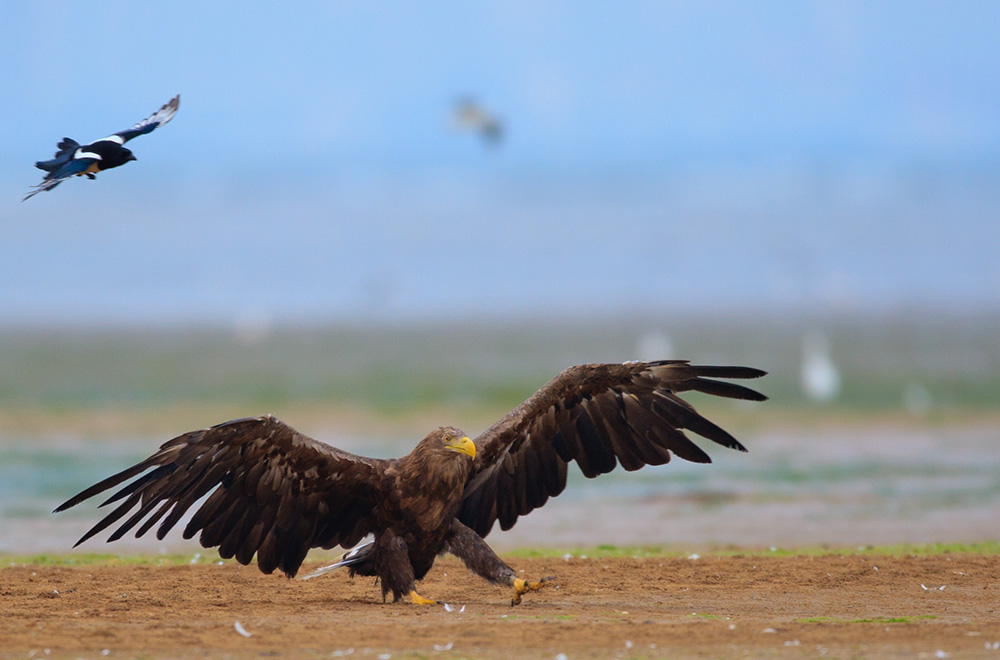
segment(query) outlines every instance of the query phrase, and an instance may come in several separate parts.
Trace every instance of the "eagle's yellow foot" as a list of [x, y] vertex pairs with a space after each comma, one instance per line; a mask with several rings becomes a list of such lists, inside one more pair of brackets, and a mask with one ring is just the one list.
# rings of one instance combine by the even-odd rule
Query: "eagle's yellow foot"
[[539, 590], [546, 586], [546, 583], [555, 578], [546, 576], [537, 582], [532, 582], [516, 577], [513, 584], [514, 588], [514, 593], [511, 602], [511, 606], [515, 606], [521, 603], [523, 594], [533, 591]]
[[425, 598], [418, 594], [415, 590], [411, 590], [409, 594], [412, 604], [423, 605], [432, 605], [437, 603], [437, 601], [430, 599]]

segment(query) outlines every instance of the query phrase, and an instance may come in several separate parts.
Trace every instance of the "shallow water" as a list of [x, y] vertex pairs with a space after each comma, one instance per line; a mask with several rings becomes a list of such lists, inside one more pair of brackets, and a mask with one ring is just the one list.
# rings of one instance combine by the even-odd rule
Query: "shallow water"
[[[763, 431], [756, 435], [740, 435], [751, 452], [745, 455], [701, 442], [716, 462], [708, 466], [678, 461], [628, 474], [620, 469], [590, 481], [571, 468], [570, 483], [563, 494], [522, 519], [507, 533], [495, 528], [488, 540], [500, 550], [526, 546], [625, 545], [738, 545], [787, 547], [810, 544], [853, 545], [896, 543], [967, 542], [998, 539], [1000, 529], [1000, 429], [988, 425], [953, 428], [890, 427], [877, 425], [866, 427]], [[59, 503], [80, 490], [150, 454], [164, 438], [142, 438], [98, 441], [87, 437], [20, 437], [0, 439], [0, 553], [67, 552], [85, 530], [99, 520], [98, 499], [57, 515], [50, 513]], [[196, 541], [182, 541], [179, 526], [163, 541], [126, 539], [109, 546], [102, 542], [107, 532], [80, 547], [81, 552], [200, 551]], [[347, 437], [321, 437], [325, 441], [355, 452], [386, 456], [408, 452], [410, 441], [385, 440], [378, 444]]]

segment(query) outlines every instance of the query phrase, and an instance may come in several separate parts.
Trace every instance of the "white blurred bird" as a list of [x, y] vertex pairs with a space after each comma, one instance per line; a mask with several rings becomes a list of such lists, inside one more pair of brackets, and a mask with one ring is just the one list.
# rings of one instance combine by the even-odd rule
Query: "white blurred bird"
[[832, 400], [839, 394], [841, 387], [841, 377], [831, 355], [831, 347], [828, 337], [822, 332], [814, 331], [806, 334], [803, 338], [803, 357], [801, 377], [802, 388], [808, 397], [818, 402], [828, 402]]

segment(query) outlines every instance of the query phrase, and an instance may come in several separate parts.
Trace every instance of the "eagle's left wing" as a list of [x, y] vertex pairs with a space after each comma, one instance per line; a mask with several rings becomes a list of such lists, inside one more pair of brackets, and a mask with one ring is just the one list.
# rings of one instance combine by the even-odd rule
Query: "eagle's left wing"
[[710, 463], [710, 457], [682, 433], [685, 429], [730, 448], [746, 451], [741, 444], [726, 431], [697, 413], [678, 393], [693, 390], [724, 397], [761, 401], [767, 397], [749, 388], [712, 378], [758, 378], [766, 372], [746, 367], [694, 366], [683, 360], [616, 364], [586, 364], [568, 368], [476, 439], [477, 455], [474, 471], [466, 488], [458, 519], [484, 537], [498, 519], [503, 530], [511, 528], [519, 517], [539, 507], [565, 489], [568, 463], [575, 460], [586, 478], [612, 471], [619, 461], [626, 470], [667, 463], [672, 453], [689, 461]]

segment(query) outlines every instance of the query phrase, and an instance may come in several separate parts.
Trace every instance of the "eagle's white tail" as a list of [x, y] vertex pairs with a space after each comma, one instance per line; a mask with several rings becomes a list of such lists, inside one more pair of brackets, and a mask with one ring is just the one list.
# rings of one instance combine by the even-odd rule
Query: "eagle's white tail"
[[302, 578], [304, 580], [314, 578], [335, 570], [341, 567], [348, 566], [361, 562], [366, 558], [374, 542], [370, 541], [345, 553], [338, 562], [318, 569]]

